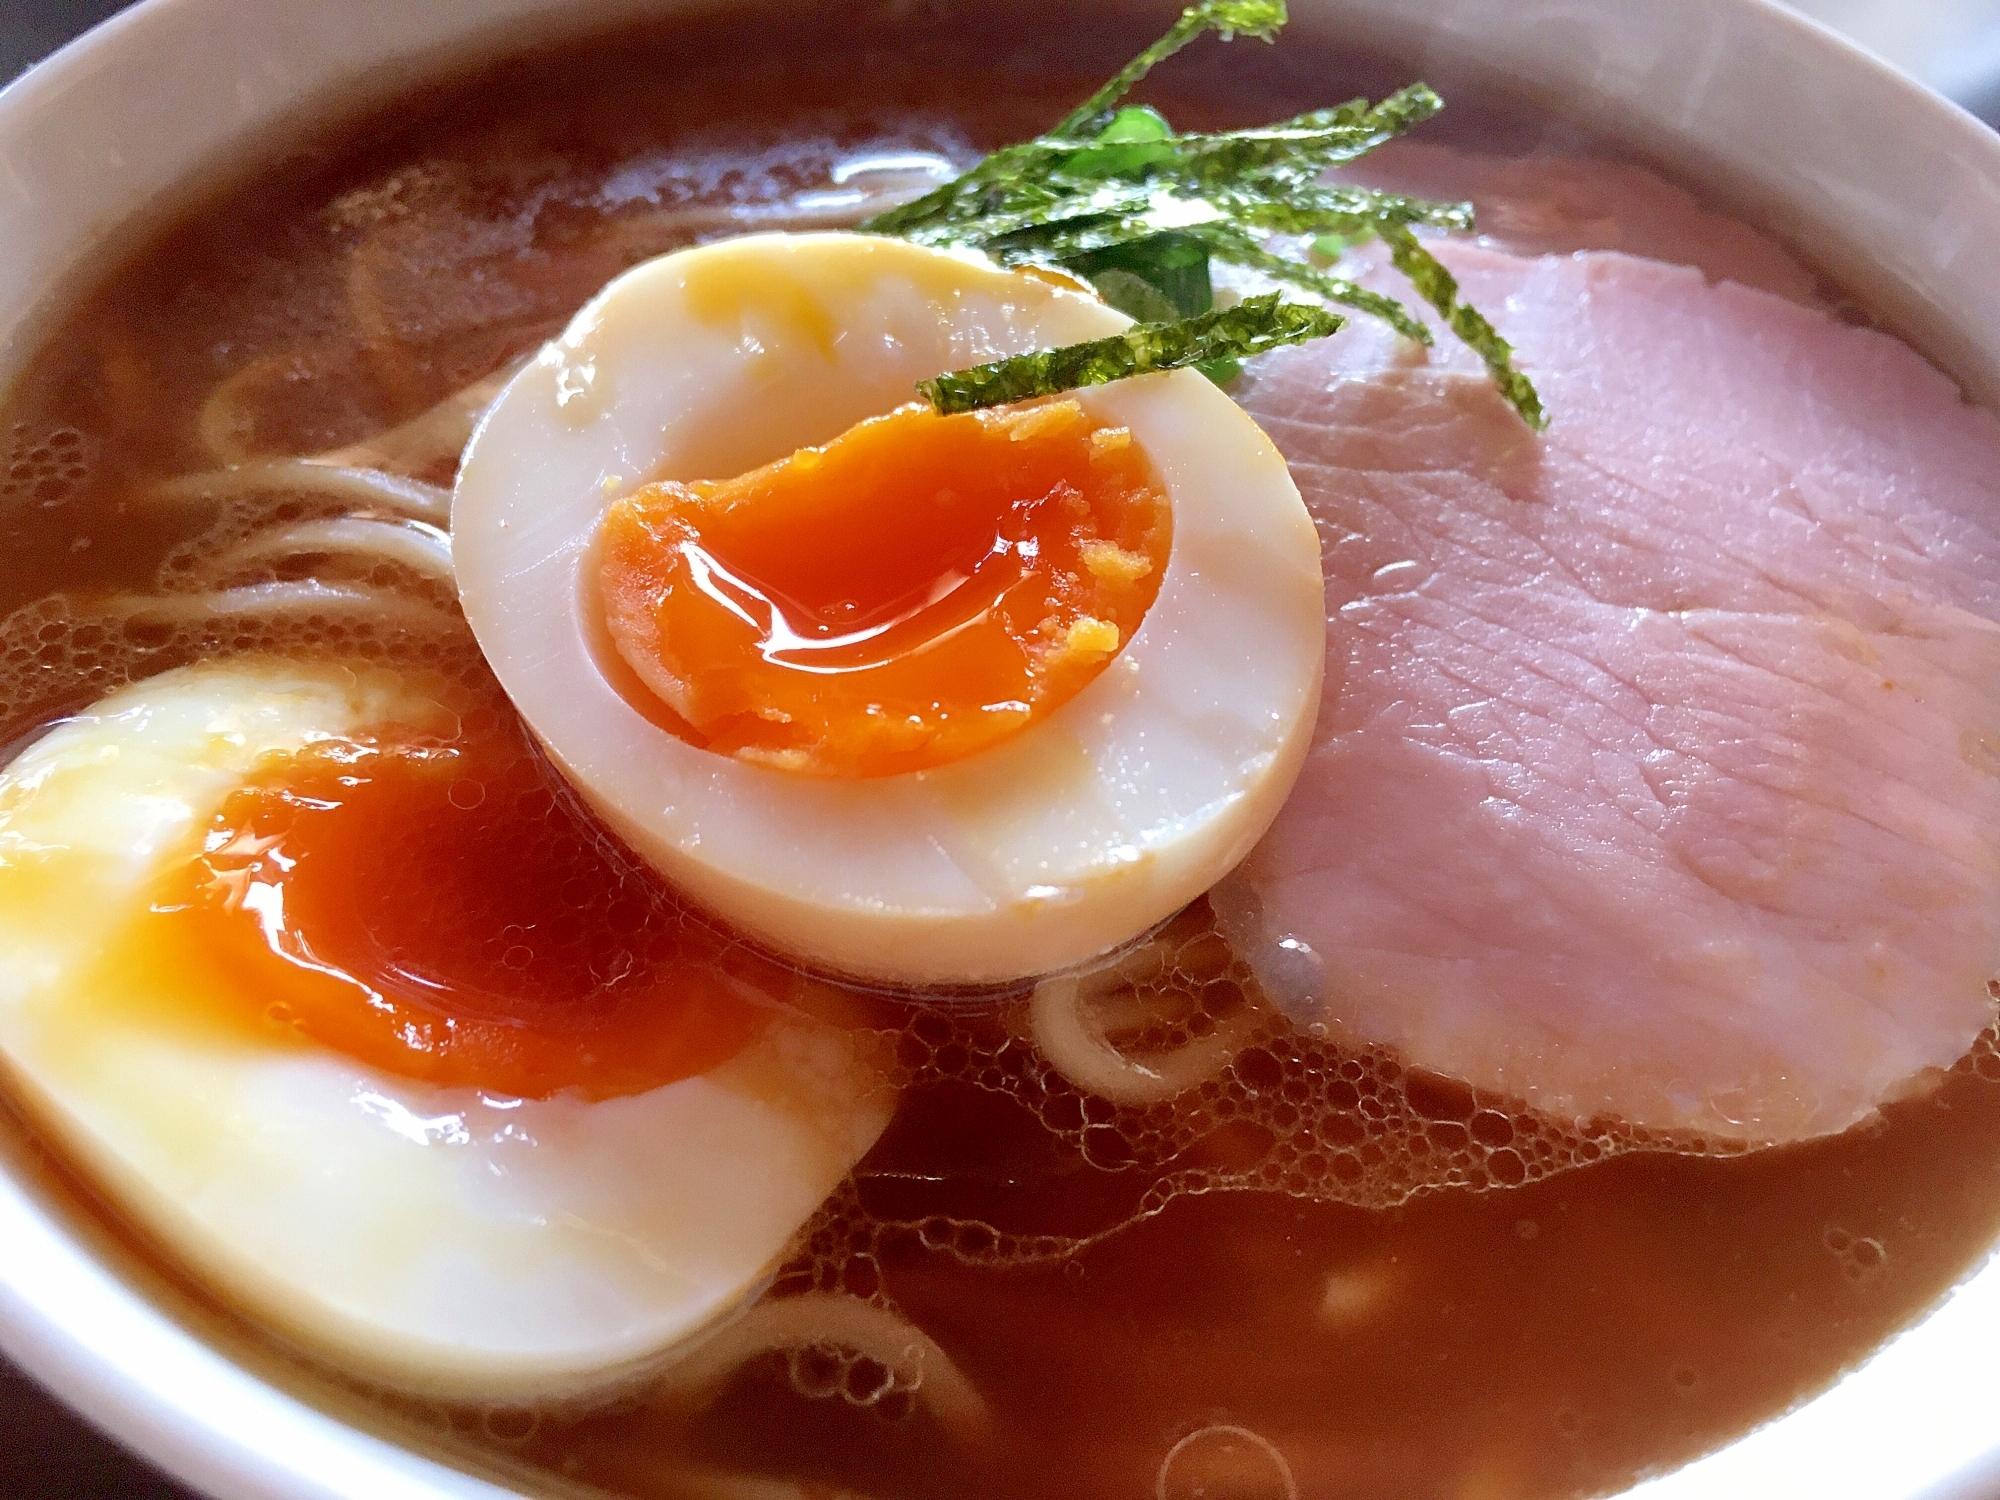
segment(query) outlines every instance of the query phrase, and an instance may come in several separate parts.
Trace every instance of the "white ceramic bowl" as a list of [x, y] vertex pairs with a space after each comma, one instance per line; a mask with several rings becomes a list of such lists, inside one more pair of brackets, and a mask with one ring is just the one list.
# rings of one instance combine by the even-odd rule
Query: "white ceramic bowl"
[[[2000, 397], [2000, 136], [1826, 32], [1762, 0], [1293, 0], [1294, 29], [1374, 41], [1442, 77], [1487, 72], [1557, 100], [1612, 136], [1699, 175], [1711, 188], [1809, 251], [1989, 403]], [[12, 377], [47, 312], [96, 267], [122, 224], [261, 144], [329, 98], [350, 109], [381, 100], [437, 66], [688, 3], [661, 0], [147, 0], [0, 92], [0, 381]], [[226, 1500], [395, 1500], [508, 1492], [360, 1433], [266, 1382], [195, 1335], [101, 1238], [62, 1208], [26, 1165], [0, 1160], [0, 1347], [94, 1421], [177, 1476]], [[1721, 1452], [1631, 1492], [1635, 1500], [1991, 1500], [2000, 1495], [2000, 1262], [1994, 1262], [1833, 1390]]]

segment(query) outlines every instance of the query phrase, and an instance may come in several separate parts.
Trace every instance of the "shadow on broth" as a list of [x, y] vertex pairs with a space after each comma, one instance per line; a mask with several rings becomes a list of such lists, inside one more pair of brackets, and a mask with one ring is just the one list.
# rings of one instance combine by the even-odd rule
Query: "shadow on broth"
[[20, 1157], [200, 1333], [345, 1419], [525, 1489], [619, 1495], [1550, 1497], [1608, 1493], [1715, 1448], [1827, 1385], [1937, 1300], [2000, 1235], [2000, 1061], [1993, 1024], [1999, 549], [1985, 492], [2000, 429], [1785, 247], [1541, 110], [1462, 86], [1435, 123], [1407, 68], [1268, 38], [1270, 6], [1210, 6], [1130, 98], [1098, 91], [1158, 26], [1033, 27], [989, 11], [683, 18], [494, 68], [321, 135], [306, 172], [261, 170], [154, 236], [60, 320], [8, 398], [0, 804], [0, 1033]]

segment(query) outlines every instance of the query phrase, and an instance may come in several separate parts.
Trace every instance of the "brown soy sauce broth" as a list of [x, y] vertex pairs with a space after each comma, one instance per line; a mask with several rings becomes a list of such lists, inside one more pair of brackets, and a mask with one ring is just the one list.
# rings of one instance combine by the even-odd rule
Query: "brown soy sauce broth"
[[[946, 1420], [892, 1371], [809, 1351], [751, 1360], [706, 1403], [674, 1408], [641, 1393], [604, 1408], [482, 1413], [388, 1400], [357, 1406], [346, 1382], [302, 1364], [179, 1278], [5, 1115], [8, 1151], [161, 1303], [256, 1369], [346, 1416], [522, 1485], [652, 1496], [705, 1493], [700, 1475], [767, 1475], [869, 1496], [1282, 1496], [1289, 1482], [1310, 1500], [1531, 1500], [1602, 1492], [1712, 1448], [1823, 1386], [1935, 1301], [2000, 1235], [2000, 1058], [1989, 1041], [1936, 1088], [1838, 1139], [1739, 1157], [1648, 1149], [1609, 1126], [1564, 1131], [1276, 1023], [1262, 1023], [1226, 1076], [1167, 1104], [1116, 1109], [1061, 1082], [1024, 1041], [1019, 1000], [984, 1007], [911, 1004], [882, 1018], [906, 1087], [896, 1121], [778, 1278], [776, 1292], [842, 1291], [890, 1303], [948, 1353], [988, 1409], [979, 1432]], [[1073, 13], [1022, 6], [727, 11], [548, 55], [430, 90], [391, 117], [341, 126], [156, 235], [61, 324], [0, 413], [9, 452], [0, 497], [0, 610], [60, 589], [145, 588], [175, 549], [285, 511], [238, 517], [144, 504], [151, 484], [228, 460], [336, 449], [403, 420], [533, 348], [612, 273], [699, 233], [661, 211], [777, 199], [828, 186], [831, 164], [859, 153], [922, 149], [961, 159], [1053, 120], [1160, 29], [1163, 9], [1079, 25]], [[1410, 79], [1393, 60], [1336, 56], [1304, 39], [1197, 46], [1146, 91], [1187, 126], [1242, 125]], [[191, 639], [76, 642], [45, 620], [26, 633], [5, 636], [2, 738], [10, 741], [118, 679], [171, 664]], [[1592, 146], [1563, 122], [1432, 74], [1453, 107], [1428, 133], [1501, 151]], [[1183, 966], [1198, 1000], [1174, 1023], [1182, 1041], [1245, 1003], [1194, 914]], [[410, 641], [319, 642], [408, 658]]]

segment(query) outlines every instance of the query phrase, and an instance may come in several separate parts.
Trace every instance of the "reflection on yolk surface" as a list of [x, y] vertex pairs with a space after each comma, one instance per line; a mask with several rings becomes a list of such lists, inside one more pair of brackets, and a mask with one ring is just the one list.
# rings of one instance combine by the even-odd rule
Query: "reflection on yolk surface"
[[148, 976], [169, 976], [191, 1004], [228, 1012], [204, 1017], [266, 1040], [308, 1039], [391, 1074], [511, 1096], [542, 1097], [570, 1088], [594, 1099], [636, 1093], [708, 1070], [748, 1046], [769, 1014], [762, 1001], [785, 995], [799, 980], [692, 921], [557, 790], [534, 753], [509, 737], [498, 748], [384, 740], [331, 741], [271, 761], [251, 784], [233, 794], [207, 833], [202, 854], [170, 874], [121, 959]]
[[612, 504], [602, 523], [599, 588], [609, 630], [621, 657], [706, 748], [809, 774], [855, 779], [921, 770], [972, 755], [1049, 714], [1088, 684], [1129, 640], [1158, 593], [1170, 545], [1171, 511], [1156, 472], [1125, 429], [1094, 424], [1074, 400], [944, 418], [916, 405], [861, 423], [837, 439], [726, 482], [658, 482]]

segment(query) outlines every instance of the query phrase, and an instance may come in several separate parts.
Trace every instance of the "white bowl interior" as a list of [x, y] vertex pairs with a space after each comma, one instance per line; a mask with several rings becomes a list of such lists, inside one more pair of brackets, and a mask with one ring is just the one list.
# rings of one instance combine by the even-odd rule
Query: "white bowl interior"
[[[1645, 7], [1626, 0], [1292, 0], [1296, 29], [1361, 39], [1446, 74], [1492, 74], [1702, 182], [1726, 205], [1744, 206], [1906, 333], [1986, 403], [2000, 399], [2000, 136], [1828, 33], [1764, 0], [1683, 0]], [[276, 139], [330, 97], [354, 112], [441, 64], [499, 54], [550, 31], [577, 31], [686, 7], [675, 0], [146, 0], [0, 94], [0, 380], [20, 366], [49, 311], [124, 241], [121, 229]], [[0, 1348], [96, 1422], [179, 1477], [227, 1500], [499, 1496], [509, 1492], [358, 1431], [235, 1363], [168, 1313], [24, 1163], [0, 1165]], [[1994, 1262], [1833, 1390], [1714, 1455], [1632, 1491], [1635, 1500], [1763, 1500], [1780, 1493], [1834, 1500], [1987, 1500], [2000, 1491], [2000, 1432], [1991, 1397], [2000, 1387], [2000, 1262]]]

